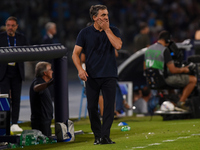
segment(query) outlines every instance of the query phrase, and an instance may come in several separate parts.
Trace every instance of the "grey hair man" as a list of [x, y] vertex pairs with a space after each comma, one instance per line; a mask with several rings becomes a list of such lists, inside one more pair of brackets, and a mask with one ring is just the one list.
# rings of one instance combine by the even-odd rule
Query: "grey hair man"
[[43, 44], [49, 44], [58, 43], [58, 42], [57, 38], [56, 40], [54, 36], [57, 34], [57, 30], [56, 25], [54, 22], [49, 22], [47, 23], [46, 23], [45, 27], [46, 33], [43, 38], [42, 43]]
[[51, 96], [49, 89], [47, 87], [51, 85], [53, 82], [52, 74], [53, 72], [51, 68], [51, 64], [47, 62], [39, 62], [36, 64], [35, 71], [35, 76], [36, 76], [31, 85], [30, 88], [29, 96], [30, 96], [31, 116], [31, 125], [32, 129], [36, 129], [41, 131], [44, 135], [49, 136], [51, 136], [51, 131], [50, 124], [51, 126], [51, 121], [53, 118], [53, 108]]

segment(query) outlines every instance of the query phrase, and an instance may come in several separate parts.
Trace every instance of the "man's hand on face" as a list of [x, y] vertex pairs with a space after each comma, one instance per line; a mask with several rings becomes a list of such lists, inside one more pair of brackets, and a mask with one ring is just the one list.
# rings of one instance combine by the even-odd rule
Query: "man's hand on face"
[[97, 21], [98, 24], [101, 28], [102, 29], [105, 31], [105, 30], [109, 29], [109, 20], [105, 19], [103, 20], [100, 18], [98, 18]]

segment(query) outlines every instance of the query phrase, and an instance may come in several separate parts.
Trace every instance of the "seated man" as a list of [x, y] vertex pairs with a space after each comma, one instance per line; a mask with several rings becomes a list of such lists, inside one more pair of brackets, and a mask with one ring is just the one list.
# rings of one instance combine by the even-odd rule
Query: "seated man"
[[151, 96], [151, 90], [147, 87], [143, 87], [141, 91], [142, 91], [142, 97], [136, 100], [133, 105], [136, 107], [135, 112], [135, 113], [142, 114], [148, 114], [148, 102]]
[[175, 66], [171, 56], [168, 48], [170, 41], [170, 36], [169, 32], [165, 31], [161, 31], [158, 38], [158, 41], [154, 44], [149, 47], [148, 48], [145, 53], [145, 62], [144, 69], [147, 68], [153, 68], [161, 70], [163, 72], [165, 80], [167, 84], [168, 85], [177, 88], [183, 88], [183, 91], [181, 96], [177, 104], [177, 107], [184, 108], [185, 108], [185, 102], [187, 98], [191, 93], [196, 85], [197, 79], [196, 77], [192, 75], [184, 74], [185, 73], [189, 73], [189, 69], [188, 66], [183, 67], [179, 68]]
[[36, 64], [35, 71], [36, 72], [35, 74], [36, 78], [33, 81], [30, 87], [30, 96], [31, 116], [31, 125], [32, 129], [36, 129], [41, 131], [44, 135], [49, 136], [51, 136], [51, 121], [53, 118], [53, 108], [51, 96], [49, 89], [47, 87], [51, 85], [53, 83], [52, 74], [53, 72], [51, 68], [51, 64], [47, 62], [39, 62]]

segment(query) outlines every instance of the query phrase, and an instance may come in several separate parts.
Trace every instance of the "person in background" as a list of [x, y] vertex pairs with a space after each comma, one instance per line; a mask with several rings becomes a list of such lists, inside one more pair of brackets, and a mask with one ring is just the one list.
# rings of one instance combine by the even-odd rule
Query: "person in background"
[[188, 97], [191, 93], [196, 85], [197, 79], [195, 76], [187, 74], [188, 72], [189, 74], [189, 70], [188, 66], [182, 67], [180, 68], [175, 66], [174, 62], [170, 53], [170, 51], [168, 47], [171, 41], [171, 36], [169, 32], [164, 30], [159, 33], [159, 34], [157, 42], [150, 46], [148, 48], [145, 52], [145, 56], [144, 69], [151, 68], [159, 69], [163, 74], [163, 76], [165, 79], [166, 84], [172, 87], [179, 88], [183, 88], [182, 95], [181, 95], [179, 100], [176, 105], [178, 107], [184, 109], [188, 109], [185, 103]]
[[[86, 81], [86, 92], [88, 104], [88, 111], [92, 130], [95, 138], [94, 145], [99, 144], [112, 144], [116, 143], [110, 139], [110, 130], [114, 117], [114, 106], [116, 90], [117, 76], [117, 67], [115, 55], [115, 49], [118, 50], [122, 48], [122, 43], [119, 30], [115, 27], [111, 27], [109, 24], [109, 20], [107, 7], [104, 5], [92, 5], [90, 9], [90, 15], [92, 20], [94, 24], [81, 30], [78, 35], [72, 56], [73, 61], [78, 71], [79, 76], [82, 80]], [[104, 102], [103, 124], [101, 124], [100, 118], [98, 112], [98, 108], [99, 94], [100, 90], [102, 91]], [[80, 59], [80, 55], [83, 48], [85, 53], [86, 59], [86, 71], [82, 68]]]
[[116, 103], [115, 107], [116, 105], [115, 110], [115, 115], [116, 117], [120, 117], [124, 116], [124, 110], [128, 110], [132, 109], [131, 105], [130, 107], [126, 100], [125, 98], [124, 100], [122, 89], [121, 89], [119, 84], [117, 82], [116, 91]]
[[[24, 62], [10, 62], [8, 63], [1, 63], [0, 66], [0, 90], [1, 94], [8, 94], [11, 99], [11, 114], [12, 124], [10, 130], [13, 132], [24, 131], [19, 127], [18, 123], [20, 108], [20, 102], [21, 94], [22, 82], [25, 78], [24, 66]], [[5, 25], [5, 32], [0, 33], [0, 47], [21, 46], [29, 45], [28, 44], [26, 37], [22, 34], [21, 33], [17, 33], [18, 25], [18, 21], [16, 17], [11, 16], [6, 20]]]
[[148, 34], [149, 34], [149, 28], [147, 24], [143, 22], [141, 23], [140, 23], [139, 27], [140, 29], [140, 33], [135, 36], [134, 39], [134, 52], [135, 52], [142, 49], [143, 48], [148, 47], [150, 44], [150, 38]]
[[138, 100], [138, 99], [142, 97], [142, 95], [141, 88], [135, 87], [133, 91], [133, 103]]
[[32, 129], [36, 129], [41, 131], [44, 135], [49, 136], [51, 136], [51, 122], [53, 118], [53, 109], [52, 100], [50, 92], [48, 88], [53, 82], [52, 74], [53, 72], [51, 68], [51, 64], [48, 62], [39, 62], [36, 64], [35, 71], [35, 78], [32, 83], [30, 87], [29, 96], [30, 96], [31, 116], [31, 125]]
[[133, 105], [137, 108], [135, 110], [134, 112], [138, 114], [147, 114], [148, 112], [148, 102], [151, 96], [151, 91], [149, 87], [144, 87], [144, 89], [143, 87], [141, 91], [142, 93], [142, 97], [136, 100]]
[[46, 33], [43, 38], [42, 43], [43, 44], [51, 44], [58, 43], [58, 41], [56, 37], [54, 36], [58, 33], [57, 32], [56, 24], [52, 22], [47, 22], [49, 23], [46, 23], [45, 27]]

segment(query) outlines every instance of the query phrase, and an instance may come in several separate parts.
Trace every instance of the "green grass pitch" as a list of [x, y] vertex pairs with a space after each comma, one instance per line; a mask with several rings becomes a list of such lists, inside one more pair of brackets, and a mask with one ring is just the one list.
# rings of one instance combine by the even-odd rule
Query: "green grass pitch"
[[[94, 140], [94, 136], [90, 128], [90, 123], [88, 118], [77, 121], [73, 118], [75, 131], [82, 130], [85, 134], [80, 134], [75, 136], [75, 142], [63, 142], [51, 144], [46, 144], [31, 146], [25, 146], [22, 150], [38, 150], [42, 149], [55, 150], [112, 150], [136, 150], [140, 149], [151, 150], [185, 150], [189, 149], [194, 150], [199, 150], [200, 146], [200, 119], [191, 119], [179, 120], [163, 121], [162, 116], [153, 116], [152, 121], [150, 116], [142, 117], [137, 117], [134, 116], [130, 117], [125, 117], [114, 120], [111, 130], [111, 134], [110, 138], [117, 143], [116, 144], [106, 145], [93, 145]], [[121, 122], [125, 122], [131, 127], [131, 131], [124, 131], [126, 132], [121, 131], [121, 126], [117, 126]], [[23, 123], [19, 125], [25, 130], [30, 130], [30, 123]], [[52, 128], [52, 132], [54, 133], [54, 128]]]

